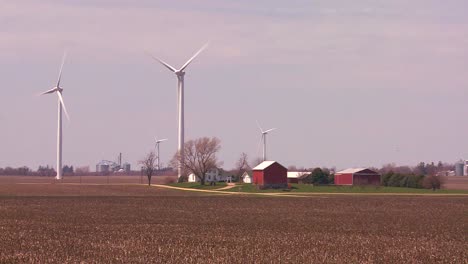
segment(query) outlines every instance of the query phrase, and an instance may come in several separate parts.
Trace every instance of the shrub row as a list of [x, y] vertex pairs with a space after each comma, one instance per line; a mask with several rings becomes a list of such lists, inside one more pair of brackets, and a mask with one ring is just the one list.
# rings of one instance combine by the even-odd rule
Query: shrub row
[[384, 186], [398, 187], [419, 188], [436, 189], [440, 189], [443, 182], [441, 176], [427, 175], [423, 175], [407, 174], [395, 173], [391, 171], [387, 173], [382, 175], [381, 181], [381, 185]]

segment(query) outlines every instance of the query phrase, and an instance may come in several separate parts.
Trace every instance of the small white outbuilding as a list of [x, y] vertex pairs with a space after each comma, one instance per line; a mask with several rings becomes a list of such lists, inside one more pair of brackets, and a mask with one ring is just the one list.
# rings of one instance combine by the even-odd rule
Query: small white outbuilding
[[252, 183], [253, 181], [252, 172], [248, 173], [250, 172], [246, 171], [242, 174], [241, 178], [243, 183]]

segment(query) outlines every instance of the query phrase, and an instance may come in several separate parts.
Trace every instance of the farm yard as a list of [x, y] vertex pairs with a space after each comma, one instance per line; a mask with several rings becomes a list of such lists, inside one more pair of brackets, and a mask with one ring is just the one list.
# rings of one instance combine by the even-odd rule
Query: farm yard
[[465, 235], [468, 196], [404, 196], [322, 195], [303, 198], [297, 197], [269, 197], [226, 195], [181, 191], [135, 184], [119, 185], [37, 184], [16, 184], [2, 183], [0, 187], [0, 262], [37, 262], [74, 263], [78, 262], [147, 263], [310, 263], [314, 262], [337, 263], [466, 263], [468, 253]]

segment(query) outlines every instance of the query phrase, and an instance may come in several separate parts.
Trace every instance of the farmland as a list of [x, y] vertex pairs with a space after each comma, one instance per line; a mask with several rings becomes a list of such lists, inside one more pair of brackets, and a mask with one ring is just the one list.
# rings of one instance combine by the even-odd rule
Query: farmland
[[467, 258], [465, 231], [467, 197], [454, 197], [340, 196], [318, 196], [307, 198], [294, 198], [211, 195], [162, 189], [140, 185], [6, 184], [0, 184], [0, 262], [107, 262], [222, 263], [281, 263], [318, 262], [338, 263], [349, 262], [404, 262], [421, 263], [440, 262], [463, 263]]
[[309, 184], [291, 184], [291, 189], [271, 189], [261, 190], [257, 189], [255, 185], [251, 184], [241, 184], [243, 185], [238, 185], [226, 191], [237, 192], [262, 193], [266, 192], [289, 193], [370, 193], [383, 194], [387, 193], [394, 194], [400, 193], [401, 194], [468, 194], [468, 190], [461, 190], [443, 189], [435, 191], [428, 189], [423, 189], [399, 187], [375, 186], [316, 186]]

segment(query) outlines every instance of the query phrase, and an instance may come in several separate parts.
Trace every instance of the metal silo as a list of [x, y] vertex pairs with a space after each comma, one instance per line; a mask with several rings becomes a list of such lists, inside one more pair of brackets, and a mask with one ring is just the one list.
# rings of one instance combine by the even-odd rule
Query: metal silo
[[109, 172], [110, 167], [109, 165], [106, 161], [103, 161], [99, 162], [96, 166], [96, 172]]
[[460, 161], [455, 164], [455, 176], [464, 176], [465, 164], [465, 163], [466, 162]]
[[123, 166], [124, 171], [126, 172], [130, 172], [131, 168], [131, 165], [128, 163], [124, 163]]
[[468, 176], [468, 160], [465, 160], [464, 172], [464, 176]]

